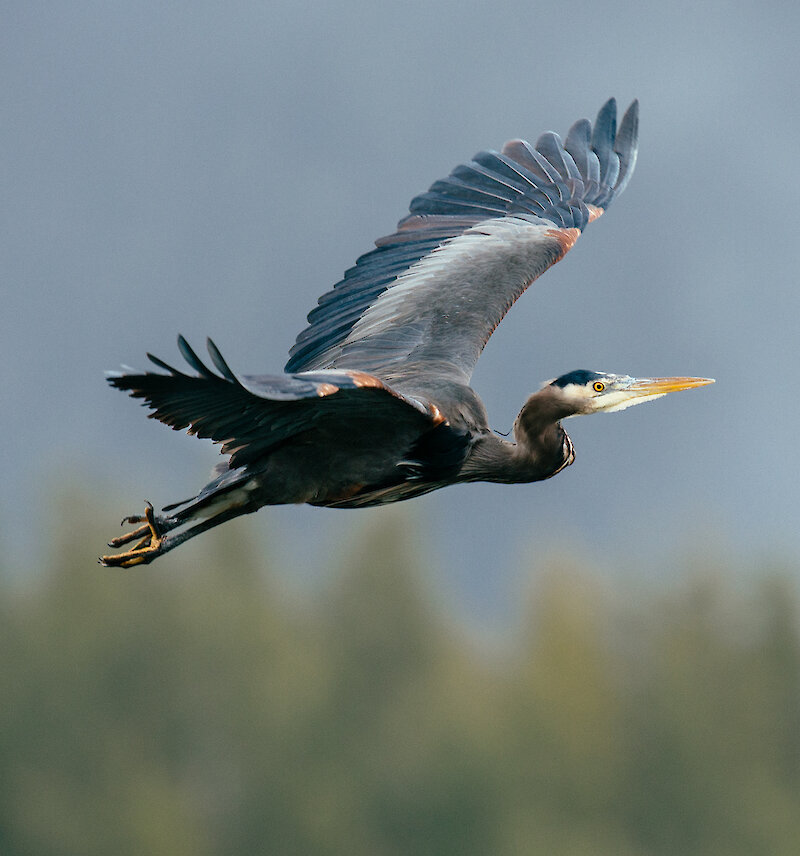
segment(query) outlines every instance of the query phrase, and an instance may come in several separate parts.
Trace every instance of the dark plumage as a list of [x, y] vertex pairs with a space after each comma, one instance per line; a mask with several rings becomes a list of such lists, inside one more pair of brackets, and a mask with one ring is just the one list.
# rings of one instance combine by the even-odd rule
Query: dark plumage
[[469, 385], [471, 373], [489, 336], [527, 286], [572, 247], [585, 226], [600, 215], [627, 184], [636, 162], [638, 106], [634, 101], [616, 130], [616, 105], [612, 98], [601, 109], [593, 128], [586, 119], [575, 123], [564, 143], [554, 132], [542, 135], [534, 148], [520, 140], [508, 142], [501, 152], [482, 152], [414, 199], [395, 233], [380, 240], [318, 303], [292, 349], [283, 375], [241, 376], [232, 371], [210, 339], [208, 349], [212, 370], [180, 336], [179, 348], [191, 372], [182, 371], [148, 354], [161, 372], [118, 371], [107, 376], [111, 385], [143, 400], [160, 422], [218, 442], [227, 458], [200, 493], [155, 515], [148, 502], [144, 515], [124, 519], [136, 528], [109, 543], [114, 548], [137, 542], [124, 552], [101, 557], [104, 565], [129, 566], [149, 562], [202, 531], [268, 504], [303, 503], [335, 507], [361, 507], [407, 499], [452, 483], [473, 481], [526, 482], [549, 478], [571, 463], [575, 453], [560, 420], [579, 413], [618, 409], [679, 389], [711, 381], [687, 378], [645, 380], [581, 371], [562, 376], [529, 398], [515, 423], [513, 442], [491, 432], [482, 402]]

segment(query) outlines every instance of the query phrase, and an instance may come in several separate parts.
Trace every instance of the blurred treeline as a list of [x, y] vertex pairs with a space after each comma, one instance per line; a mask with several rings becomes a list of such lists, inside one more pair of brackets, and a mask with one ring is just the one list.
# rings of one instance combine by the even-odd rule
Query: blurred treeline
[[0, 852], [6, 856], [272, 854], [395, 856], [416, 854], [585, 856], [787, 854], [800, 853], [800, 651], [798, 590], [790, 574], [754, 572], [735, 583], [723, 568], [676, 568], [671, 584], [648, 588], [559, 561], [539, 569], [511, 642], [499, 648], [481, 643], [443, 607], [430, 586], [424, 562], [396, 521], [342, 547], [323, 589], [301, 595], [251, 542], [253, 521], [229, 525], [147, 568], [110, 572], [93, 563], [109, 515], [67, 516], [44, 564], [25, 578], [7, 573], [0, 577]]

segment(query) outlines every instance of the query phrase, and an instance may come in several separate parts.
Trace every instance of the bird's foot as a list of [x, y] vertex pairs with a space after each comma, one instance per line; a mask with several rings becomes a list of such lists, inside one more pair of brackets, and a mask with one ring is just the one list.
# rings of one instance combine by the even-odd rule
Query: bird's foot
[[122, 519], [121, 525], [132, 524], [144, 524], [131, 531], [109, 541], [108, 546], [112, 548], [117, 548], [139, 539], [138, 543], [133, 548], [121, 553], [101, 556], [98, 561], [105, 567], [132, 567], [137, 565], [149, 563], [163, 552], [164, 534], [162, 526], [164, 522], [162, 518], [156, 518], [151, 502], [146, 502], [144, 516], [129, 516]]

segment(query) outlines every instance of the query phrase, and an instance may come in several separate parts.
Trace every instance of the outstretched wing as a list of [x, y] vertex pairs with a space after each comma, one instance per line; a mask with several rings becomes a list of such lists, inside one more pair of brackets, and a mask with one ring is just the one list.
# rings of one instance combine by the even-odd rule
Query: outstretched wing
[[362, 419], [374, 427], [385, 420], [387, 432], [391, 426], [398, 436], [406, 432], [411, 438], [445, 424], [445, 419], [436, 407], [399, 394], [377, 378], [359, 371], [321, 371], [291, 375], [265, 376], [237, 376], [232, 372], [214, 344], [208, 339], [208, 351], [219, 375], [210, 370], [197, 356], [182, 336], [178, 340], [181, 353], [197, 374], [186, 374], [148, 353], [148, 358], [167, 373], [126, 371], [107, 373], [111, 385], [143, 400], [154, 411], [149, 415], [177, 430], [186, 428], [189, 432], [222, 444], [222, 452], [230, 455], [230, 469], [246, 467], [290, 438], [311, 430], [341, 431], [341, 439], [352, 442], [352, 432]]
[[482, 152], [412, 201], [409, 215], [401, 220], [395, 233], [376, 242], [376, 249], [361, 257], [308, 316], [309, 326], [298, 336], [285, 368], [287, 372], [327, 369], [360, 369], [394, 383], [429, 377], [467, 382], [491, 333], [526, 287], [573, 246], [585, 225], [599, 216], [625, 187], [633, 171], [637, 152], [638, 102], [631, 103], [617, 131], [615, 99], [611, 99], [600, 109], [594, 127], [584, 118], [573, 125], [565, 141], [552, 131], [541, 136], [534, 147], [519, 139], [507, 143], [501, 152]]

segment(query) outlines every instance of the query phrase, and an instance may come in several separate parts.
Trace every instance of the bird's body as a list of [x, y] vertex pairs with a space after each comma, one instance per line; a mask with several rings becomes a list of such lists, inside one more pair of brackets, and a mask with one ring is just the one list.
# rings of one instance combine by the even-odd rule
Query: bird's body
[[363, 507], [406, 499], [458, 482], [533, 482], [551, 477], [573, 462], [574, 450], [560, 420], [581, 413], [618, 409], [676, 390], [711, 382], [695, 378], [636, 379], [581, 370], [547, 383], [524, 404], [509, 440], [491, 431], [484, 405], [470, 385], [471, 373], [490, 334], [529, 284], [571, 249], [581, 232], [625, 187], [636, 161], [637, 104], [631, 105], [617, 131], [614, 99], [602, 107], [593, 130], [587, 119], [575, 123], [564, 143], [553, 133], [542, 135], [534, 148], [518, 140], [507, 144], [501, 153], [483, 152], [412, 201], [410, 215], [355, 264], [309, 315], [309, 325], [298, 337], [282, 375], [244, 376], [234, 374], [210, 340], [207, 349], [216, 372], [203, 363], [181, 336], [178, 347], [194, 373], [188, 374], [150, 356], [165, 373], [110, 372], [110, 384], [146, 401], [161, 422], [219, 442], [228, 458], [197, 497], [166, 507], [157, 518], [148, 502], [144, 516], [125, 518], [139, 527], [110, 543], [116, 548], [137, 541], [132, 549], [100, 559], [106, 565], [128, 566], [149, 562], [191, 537], [233, 517], [273, 504], [302, 503], [341, 508]]

